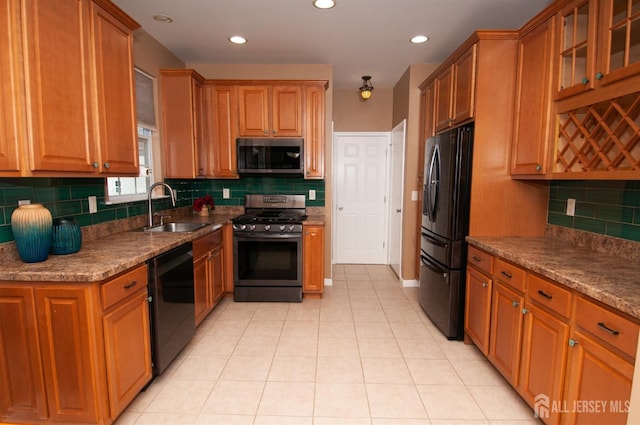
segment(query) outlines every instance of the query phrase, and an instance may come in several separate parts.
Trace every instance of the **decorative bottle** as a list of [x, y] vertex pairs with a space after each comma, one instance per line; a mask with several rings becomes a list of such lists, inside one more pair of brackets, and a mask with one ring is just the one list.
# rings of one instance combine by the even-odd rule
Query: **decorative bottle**
[[64, 217], [62, 218], [57, 218], [53, 220], [53, 226], [51, 248], [51, 254], [62, 255], [75, 253], [80, 250], [82, 243], [82, 233], [76, 221], [73, 217]]

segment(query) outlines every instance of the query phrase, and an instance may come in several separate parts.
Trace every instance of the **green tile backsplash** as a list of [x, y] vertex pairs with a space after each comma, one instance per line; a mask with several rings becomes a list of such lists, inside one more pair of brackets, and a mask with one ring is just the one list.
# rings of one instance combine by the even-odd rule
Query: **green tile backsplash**
[[[552, 224], [634, 241], [640, 241], [640, 181], [552, 181], [550, 188], [550, 195], [548, 213], [548, 223]], [[566, 216], [566, 202], [570, 197], [576, 200], [575, 216]]]
[[[81, 227], [135, 216], [147, 213], [147, 201], [140, 201], [109, 205], [105, 204], [105, 183], [103, 178], [0, 178], [0, 243], [14, 240], [10, 224], [11, 213], [18, 207], [18, 200], [28, 199], [33, 203], [41, 203], [51, 211], [53, 217], [73, 216]], [[316, 201], [307, 200], [307, 206], [325, 206], [325, 187], [324, 180], [305, 180], [301, 177], [248, 177], [235, 180], [189, 180], [167, 179], [168, 183], [178, 192], [178, 207], [190, 206], [195, 198], [208, 194], [213, 196], [217, 205], [244, 205], [244, 194], [258, 193], [307, 194], [310, 189], [316, 190]], [[153, 200], [153, 210], [163, 210], [171, 208], [170, 199]], [[98, 201], [98, 212], [94, 214], [89, 213], [87, 196], [96, 196]], [[230, 188], [230, 199], [222, 199], [222, 188]]]

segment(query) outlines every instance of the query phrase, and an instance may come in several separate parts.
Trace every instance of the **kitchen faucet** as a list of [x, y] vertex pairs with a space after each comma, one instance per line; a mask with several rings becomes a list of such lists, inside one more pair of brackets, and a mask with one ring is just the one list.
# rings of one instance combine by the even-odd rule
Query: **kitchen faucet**
[[153, 227], [152, 200], [152, 195], [153, 189], [157, 186], [161, 185], [165, 187], [169, 190], [173, 207], [177, 206], [176, 205], [175, 198], [173, 190], [170, 185], [164, 182], [156, 182], [151, 185], [148, 192], [148, 227]]

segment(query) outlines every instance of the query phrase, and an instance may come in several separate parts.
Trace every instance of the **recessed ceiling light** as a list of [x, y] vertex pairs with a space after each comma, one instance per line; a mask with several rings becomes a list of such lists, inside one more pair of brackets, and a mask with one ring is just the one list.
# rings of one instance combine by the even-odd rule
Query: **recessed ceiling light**
[[247, 41], [244, 37], [236, 35], [234, 36], [229, 37], [229, 41], [235, 44], [245, 44]]
[[423, 35], [417, 35], [413, 37], [412, 37], [410, 41], [415, 44], [419, 44], [428, 41], [429, 38], [427, 36]]
[[173, 22], [173, 19], [170, 17], [166, 15], [158, 14], [160, 15], [154, 15], [153, 18], [156, 21], [162, 23], [169, 23]]
[[316, 8], [323, 9], [329, 9], [334, 7], [336, 3], [334, 0], [313, 0], [313, 4]]

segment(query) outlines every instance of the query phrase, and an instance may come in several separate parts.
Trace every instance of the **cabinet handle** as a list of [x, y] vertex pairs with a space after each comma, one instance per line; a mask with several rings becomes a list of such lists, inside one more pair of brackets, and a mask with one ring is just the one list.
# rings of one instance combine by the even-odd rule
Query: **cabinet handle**
[[513, 307], [517, 307], [519, 306], [519, 302], [517, 301], [513, 301], [512, 304]]
[[606, 326], [604, 322], [598, 322], [597, 325], [600, 329], [610, 334], [615, 336], [619, 335], [620, 332], [617, 330], [612, 329]]
[[600, 80], [601, 79], [605, 76], [600, 72], [597, 72], [596, 75], [596, 79]]
[[582, 80], [582, 84], [586, 85], [587, 84], [589, 83], [589, 79], [586, 77], [585, 76]]
[[506, 277], [510, 279], [513, 277], [512, 274], [509, 273], [505, 271], [501, 271], [501, 274]]
[[573, 339], [569, 339], [568, 341], [568, 345], [571, 347], [576, 347], [574, 346], [578, 345], [578, 341], [577, 341]]
[[153, 300], [153, 297], [151, 296], [150, 295], [147, 299], [147, 300], [150, 304]]
[[92, 164], [93, 169], [94, 168], [98, 168], [99, 167], [99, 163], [96, 161], [95, 160]]
[[522, 308], [521, 311], [523, 315], [525, 315], [531, 310], [525, 309], [527, 308]]
[[551, 300], [553, 297], [552, 295], [548, 294], [542, 290], [538, 290], [537, 293], [547, 299]]
[[483, 288], [487, 288], [489, 286], [488, 283], [484, 282], [482, 282], [482, 286]]
[[537, 170], [535, 171], [540, 171], [542, 170], [542, 166], [538, 164], [537, 164], [535, 168]]
[[108, 169], [110, 168], [110, 166], [109, 162], [106, 162], [104, 165], [105, 168]]
[[137, 285], [137, 281], [135, 280], [133, 281], [128, 284], [124, 285], [124, 289], [129, 289]]
[[481, 258], [477, 256], [473, 256], [472, 259], [477, 262], [481, 262], [482, 260]]

